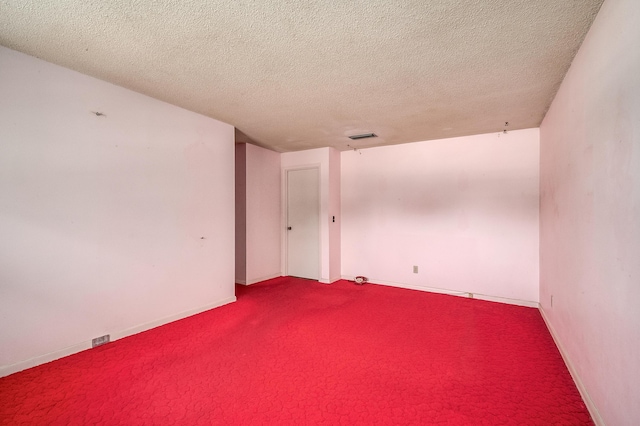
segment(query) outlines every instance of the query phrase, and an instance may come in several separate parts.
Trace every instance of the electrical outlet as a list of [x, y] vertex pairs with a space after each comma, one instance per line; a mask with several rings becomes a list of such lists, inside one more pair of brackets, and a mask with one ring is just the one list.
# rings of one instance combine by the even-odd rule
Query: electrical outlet
[[94, 348], [98, 346], [103, 345], [110, 342], [110, 335], [105, 335], [103, 336], [102, 336], [92, 339], [92, 347]]
[[416, 274], [418, 273], [418, 266], [415, 266], [414, 264], [413, 269], [413, 273]]

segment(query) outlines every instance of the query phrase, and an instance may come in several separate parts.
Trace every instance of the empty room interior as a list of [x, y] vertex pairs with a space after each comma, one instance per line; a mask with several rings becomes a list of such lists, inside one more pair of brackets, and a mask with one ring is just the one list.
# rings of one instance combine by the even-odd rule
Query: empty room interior
[[[65, 359], [126, 344], [127, 339], [206, 315], [223, 318], [210, 326], [214, 335], [227, 326], [226, 311], [243, 309], [243, 325], [254, 328], [263, 291], [283, 286], [285, 277], [298, 277], [295, 286], [308, 286], [319, 301], [323, 291], [358, 292], [374, 306], [390, 293], [534, 312], [562, 360], [593, 423], [600, 425], [640, 425], [640, 140], [640, 3], [636, 0], [535, 1], [399, 1], [335, 2], [110, 2], [2, 0], [0, 8], [0, 395], [9, 396], [9, 380]], [[409, 308], [393, 320], [410, 325]], [[294, 417], [288, 422], [313, 424], [319, 421]], [[14, 409], [0, 400], [0, 414]]]

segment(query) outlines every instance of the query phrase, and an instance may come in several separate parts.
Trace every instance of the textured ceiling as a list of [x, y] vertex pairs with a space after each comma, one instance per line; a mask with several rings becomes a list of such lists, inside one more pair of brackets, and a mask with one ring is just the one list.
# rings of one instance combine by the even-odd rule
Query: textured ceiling
[[[0, 44], [234, 125], [240, 138], [281, 152], [329, 146], [343, 149], [381, 145], [502, 131], [507, 120], [511, 130], [538, 126], [603, 0], [368, 0], [364, 1], [226, 0], [159, 1], [155, 0], [0, 0]], [[380, 137], [353, 142], [345, 136], [372, 131]]]

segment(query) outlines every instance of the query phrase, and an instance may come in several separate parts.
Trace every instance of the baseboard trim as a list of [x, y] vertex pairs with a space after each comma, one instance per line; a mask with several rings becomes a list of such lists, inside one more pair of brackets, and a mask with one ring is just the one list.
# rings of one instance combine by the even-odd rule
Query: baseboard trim
[[540, 304], [536, 301], [531, 301], [494, 296], [473, 293], [473, 298], [482, 300], [495, 302], [513, 305], [534, 308], [538, 308]]
[[589, 395], [569, 356], [565, 350], [554, 329], [541, 306], [538, 308], [545, 323], [562, 357], [579, 392], [594, 422], [598, 426], [605, 426], [604, 421], [600, 415], [598, 410], [595, 404]]
[[335, 282], [341, 280], [339, 279], [344, 279], [341, 277], [337, 277], [339, 278], [334, 278], [328, 279], [322, 278], [317, 281], [324, 284], [331, 284]]
[[[370, 279], [369, 283], [401, 288], [443, 294], [495, 302], [526, 307], [538, 308], [540, 304], [536, 301], [531, 301], [494, 296], [447, 289], [412, 285], [408, 284], [374, 279]], [[356, 278], [352, 276], [342, 276], [342, 279], [353, 281]]]
[[[92, 348], [92, 342], [89, 340], [59, 350], [35, 357], [9, 365], [0, 367], [0, 378], [43, 364]], [[153, 328], [216, 308], [236, 301], [236, 297], [232, 296], [213, 303], [166, 317], [124, 330], [110, 333], [110, 340], [113, 341], [148, 330]]]
[[65, 357], [91, 348], [92, 346], [91, 341], [87, 341], [39, 356], [35, 357], [9, 365], [0, 367], [0, 377], [4, 377], [21, 371]]
[[283, 276], [278, 272], [279, 273], [269, 275], [254, 279], [248, 280], [236, 280], [237, 285], [238, 284], [245, 285], [249, 285], [268, 280], [276, 278]]
[[163, 325], [201, 313], [236, 301], [236, 296], [232, 296], [213, 303], [205, 305], [201, 307], [189, 310], [154, 321], [150, 322], [124, 330], [117, 332], [111, 333], [111, 341], [116, 340], [145, 331]]

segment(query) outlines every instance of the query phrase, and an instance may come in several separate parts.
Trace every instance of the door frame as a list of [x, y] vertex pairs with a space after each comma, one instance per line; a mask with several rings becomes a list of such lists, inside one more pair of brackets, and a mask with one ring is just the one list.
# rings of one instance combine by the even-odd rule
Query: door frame
[[321, 163], [310, 163], [312, 164], [299, 165], [282, 168], [281, 183], [282, 181], [281, 189], [282, 199], [281, 207], [282, 211], [281, 218], [281, 245], [282, 249], [281, 256], [281, 268], [283, 276], [289, 276], [288, 269], [288, 238], [287, 234], [288, 212], [288, 171], [316, 169], [318, 172], [318, 186], [317, 190], [318, 198], [318, 272], [318, 281], [321, 282], [322, 274], [322, 195], [321, 188], [322, 184], [321, 167]]

